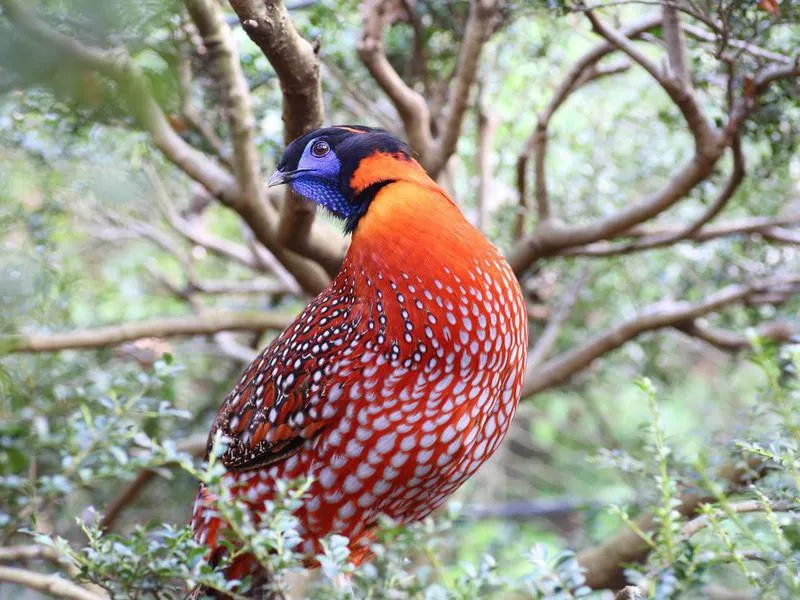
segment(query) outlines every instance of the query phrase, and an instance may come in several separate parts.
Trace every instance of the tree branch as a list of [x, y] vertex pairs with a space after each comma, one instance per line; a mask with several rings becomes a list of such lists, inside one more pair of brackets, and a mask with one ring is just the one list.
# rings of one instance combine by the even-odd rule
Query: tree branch
[[219, 5], [212, 0], [185, 0], [187, 10], [199, 33], [207, 52], [214, 62], [217, 76], [222, 84], [223, 100], [228, 104], [226, 113], [231, 133], [235, 173], [239, 188], [240, 202], [263, 207], [261, 218], [274, 227], [277, 218], [270, 206], [265, 203], [263, 178], [260, 169], [260, 163], [254, 137], [255, 123], [250, 102], [250, 91], [241, 66], [237, 49], [228, 26], [224, 21]]
[[[686, 68], [686, 57], [682, 56], [684, 49], [676, 12], [672, 12], [665, 6], [664, 16], [670, 59], [678, 62], [672, 68], [682, 69], [683, 73], [676, 73], [675, 78], [663, 76], [657, 66], [648, 58], [621, 32], [603, 23], [591, 9], [585, 13], [597, 33], [608, 41], [616, 46], [649, 73], [669, 96], [682, 114], [695, 140], [697, 154], [704, 156], [714, 156], [718, 151], [720, 143], [719, 134], [706, 118], [698, 103], [691, 86], [691, 81]], [[679, 43], [679, 47], [671, 45]]]
[[317, 265], [289, 252], [278, 244], [264, 204], [251, 202], [243, 195], [236, 179], [205, 154], [189, 145], [173, 130], [151, 92], [148, 79], [127, 53], [121, 50], [107, 51], [88, 46], [55, 30], [38, 19], [32, 11], [17, 0], [0, 0], [6, 15], [32, 37], [47, 44], [66, 58], [77, 62], [86, 68], [99, 71], [116, 82], [128, 100], [130, 111], [144, 129], [149, 132], [155, 145], [168, 159], [201, 184], [215, 197], [237, 212], [253, 230], [257, 238], [275, 254], [309, 293], [318, 293], [327, 285], [329, 278]]
[[[358, 117], [360, 121], [373, 120], [378, 122], [379, 126], [397, 135], [402, 135], [402, 124], [397, 122], [397, 114], [390, 115], [385, 112], [362, 90], [332, 61], [323, 56], [320, 60], [325, 72], [333, 78], [334, 82], [330, 87], [337, 92], [343, 103], [347, 104], [349, 97], [358, 107], [347, 106], [348, 110]], [[323, 83], [331, 79], [325, 76]], [[394, 112], [394, 106], [391, 111]]]
[[[248, 364], [253, 361], [260, 351], [247, 345], [238, 342], [232, 332], [220, 332], [214, 336], [214, 340], [217, 346], [224, 355], [241, 363]], [[256, 331], [256, 335], [260, 332]]]
[[[535, 160], [535, 193], [536, 207], [539, 223], [547, 221], [551, 218], [549, 196], [546, 175], [546, 163], [549, 123], [554, 113], [568, 97], [584, 86], [599, 79], [626, 71], [630, 68], [627, 63], [604, 69], [597, 68], [597, 61], [615, 49], [611, 44], [605, 44], [586, 55], [569, 73], [549, 105], [539, 117], [535, 130], [527, 142], [525, 150], [518, 160], [518, 171], [524, 179], [527, 160], [532, 153]], [[632, 28], [633, 35], [638, 36], [646, 31], [645, 27], [649, 26], [652, 21], [647, 21], [641, 26]], [[518, 179], [520, 194], [524, 194], [524, 181], [520, 184]], [[658, 24], [654, 19], [653, 24], [651, 28]]]
[[742, 124], [756, 109], [758, 97], [774, 82], [784, 79], [800, 77], [800, 53], [793, 58], [789, 64], [772, 65], [762, 69], [751, 77], [745, 77], [741, 96], [737, 99], [730, 111], [728, 122], [724, 132], [727, 141], [737, 135]]
[[79, 572], [78, 567], [72, 562], [70, 558], [62, 554], [55, 548], [50, 546], [35, 544], [23, 545], [5, 547], [0, 547], [0, 563], [14, 562], [32, 560], [45, 560], [63, 567], [67, 574], [71, 577], [75, 577]]
[[148, 240], [175, 258], [187, 272], [191, 272], [192, 268], [191, 261], [182, 247], [157, 227], [128, 215], [124, 215], [107, 210], [99, 204], [87, 210], [76, 210], [76, 215], [87, 220], [102, 224], [92, 230], [95, 236], [106, 241], [116, 241], [129, 236], [135, 239], [139, 236]]
[[[744, 41], [728, 38], [727, 45], [745, 52], [757, 58], [788, 65], [792, 64], [792, 59], [784, 55], [766, 50], [757, 46]], [[688, 23], [681, 23], [682, 30], [689, 36], [695, 39], [706, 42], [713, 42], [718, 41], [716, 37], [702, 28]]]
[[[667, 246], [682, 240], [691, 239], [707, 241], [709, 231], [701, 232], [702, 228], [719, 214], [727, 204], [741, 184], [746, 174], [740, 139], [737, 134], [732, 143], [733, 168], [728, 181], [717, 197], [699, 218], [685, 227], [680, 228], [676, 231], [660, 234], [654, 233], [631, 244], [620, 246], [600, 243], [596, 245], [604, 252], [603, 256], [622, 254]], [[585, 255], [581, 248], [568, 249], [565, 254], [575, 254]]]
[[[678, 202], [698, 183], [708, 177], [725, 149], [719, 141], [720, 136], [711, 129], [701, 112], [689, 87], [677, 85], [661, 76], [656, 66], [631, 43], [631, 37], [638, 37], [662, 21], [651, 17], [626, 30], [620, 31], [605, 27], [589, 10], [588, 15], [596, 29], [607, 39], [607, 43], [598, 46], [584, 56], [570, 71], [546, 109], [540, 116], [536, 130], [530, 139], [523, 157], [534, 151], [537, 162], [537, 207], [540, 214], [540, 225], [534, 233], [516, 244], [509, 254], [509, 262], [516, 273], [520, 274], [537, 258], [557, 253], [563, 249], [613, 237], [637, 224], [650, 219]], [[551, 218], [547, 196], [544, 163], [546, 152], [547, 126], [552, 115], [575, 89], [576, 85], [587, 70], [616, 48], [621, 49], [650, 73], [665, 89], [684, 114], [696, 140], [697, 151], [694, 157], [680, 169], [660, 192], [615, 214], [588, 225], [576, 226], [563, 226]]]
[[397, 11], [391, 11], [395, 7], [389, 0], [364, 0], [361, 5], [362, 21], [362, 36], [358, 46], [358, 53], [363, 63], [378, 84], [388, 96], [400, 115], [409, 142], [424, 167], [435, 178], [439, 176], [456, 147], [470, 99], [470, 91], [475, 79], [482, 49], [494, 29], [499, 0], [471, 0], [469, 14], [460, 49], [452, 85], [448, 85], [450, 98], [446, 111], [446, 117], [437, 129], [441, 132], [437, 139], [433, 137], [432, 108], [425, 98], [406, 84], [389, 62], [384, 52], [383, 41], [385, 30], [396, 19]]
[[34, 544], [26, 545], [6, 547], [0, 547], [0, 563], [16, 561], [42, 559], [58, 563], [64, 561], [65, 557], [52, 547]]
[[0, 581], [21, 585], [37, 591], [72, 600], [105, 600], [108, 596], [93, 593], [76, 584], [69, 581], [56, 574], [47, 575], [21, 568], [0, 566]]
[[324, 117], [317, 51], [318, 46], [313, 46], [298, 34], [284, 5], [280, 0], [230, 0], [231, 5], [238, 16], [244, 30], [262, 51], [275, 70], [280, 80], [283, 99], [283, 116], [286, 143], [306, 132], [322, 125]]
[[[766, 506], [761, 500], [746, 500], [727, 504], [724, 510], [739, 514], [758, 512], [764, 512], [768, 509], [773, 512], [785, 512], [794, 511], [798, 509], [797, 503], [786, 501], [781, 501], [775, 502]], [[702, 515], [685, 523], [681, 528], [681, 537], [685, 539], [689, 538], [703, 530], [710, 524], [707, 516]]]
[[[707, 135], [703, 133], [705, 126], [692, 116], [698, 108], [693, 96], [684, 94], [685, 88], [677, 90], [671, 81], [661, 77], [655, 65], [642, 55], [624, 35], [605, 26], [589, 11], [588, 13], [600, 32], [634, 59], [644, 65], [665, 88], [684, 114], [696, 140], [696, 154], [670, 180], [660, 191], [647, 199], [588, 225], [566, 226], [552, 219], [541, 223], [534, 233], [516, 243], [508, 255], [509, 262], [516, 273], [521, 274], [538, 258], [561, 254], [595, 256], [601, 253], [619, 253], [621, 248], [601, 244], [599, 248], [574, 248], [626, 234], [635, 226], [656, 216], [680, 201], [699, 183], [708, 178], [728, 145], [737, 146], [740, 126], [755, 109], [757, 97], [773, 82], [784, 78], [800, 77], [800, 55], [790, 65], [782, 64], [765, 68], [747, 80], [743, 95], [731, 104], [730, 117], [722, 135], [714, 129]], [[731, 180], [706, 215], [699, 220], [700, 227], [718, 213], [738, 186], [738, 179], [745, 173], [737, 171], [736, 161], [740, 161], [739, 168], [743, 169], [740, 156], [737, 160], [738, 150], [734, 147], [734, 169]], [[656, 245], [662, 245], [664, 240], [647, 240]], [[569, 84], [563, 84], [564, 93], [569, 93]], [[696, 116], [706, 122], [699, 111]]]
[[266, 295], [274, 295], [285, 294], [291, 292], [280, 281], [269, 279], [228, 280], [222, 279], [201, 279], [191, 278], [187, 283], [187, 287], [191, 291], [195, 291], [203, 294], [214, 295], [245, 295], [249, 294]]
[[478, 184], [477, 194], [478, 198], [478, 216], [476, 224], [478, 229], [485, 232], [489, 223], [490, 211], [490, 200], [493, 189], [493, 179], [492, 158], [495, 136], [499, 122], [497, 115], [484, 106], [482, 94], [479, 93], [477, 102], [478, 132], [478, 139], [476, 152], [477, 156]]
[[529, 353], [527, 361], [527, 368], [531, 370], [541, 365], [554, 348], [561, 330], [587, 281], [589, 273], [585, 268], [576, 278], [572, 284], [558, 301], [557, 306], [540, 337]]
[[[231, 4], [249, 37], [257, 44], [275, 70], [281, 83], [284, 130], [284, 139], [287, 144], [304, 133], [322, 125], [324, 117], [318, 53], [318, 44], [312, 45], [300, 36], [293, 24], [284, 4], [279, 0], [231, 0]], [[336, 236], [320, 224], [314, 227], [317, 206], [286, 191], [277, 232], [277, 241], [287, 248], [320, 264], [331, 278], [339, 271], [344, 254], [341, 236]]]
[[255, 271], [263, 271], [254, 254], [245, 246], [223, 238], [218, 238], [196, 224], [188, 221], [176, 210], [164, 185], [153, 167], [146, 166], [144, 170], [145, 175], [154, 192], [154, 197], [161, 212], [171, 227], [192, 243], [204, 248], [213, 254], [247, 267]]
[[405, 83], [389, 62], [384, 52], [383, 41], [385, 29], [390, 23], [392, 16], [388, 14], [388, 4], [386, 0], [366, 0], [361, 4], [362, 24], [362, 33], [357, 49], [360, 59], [376, 82], [389, 97], [403, 122], [408, 142], [424, 163], [433, 145], [430, 110], [425, 99]]
[[162, 181], [154, 169], [146, 166], [144, 172], [155, 193], [154, 197], [162, 213], [170, 225], [188, 240], [223, 258], [238, 263], [258, 272], [270, 272], [281, 281], [288, 291], [299, 294], [303, 291], [297, 280], [276, 257], [254, 238], [252, 228], [244, 233], [251, 241], [250, 247], [213, 235], [197, 223], [188, 221], [176, 210]]
[[[723, 351], [734, 352], [752, 349], [752, 342], [748, 336], [701, 324], [697, 320], [684, 324], [678, 324], [675, 328], [688, 335], [702, 340]], [[759, 324], [755, 329], [755, 333], [759, 338], [768, 339], [778, 343], [786, 343], [800, 338], [800, 329], [785, 320]]]
[[52, 352], [68, 349], [78, 349], [99, 348], [117, 345], [124, 342], [149, 337], [165, 337], [203, 335], [209, 335], [222, 331], [271, 329], [282, 330], [291, 324], [293, 317], [285, 314], [251, 311], [253, 312], [211, 312], [183, 317], [168, 317], [61, 333], [43, 334], [24, 334], [0, 336], [0, 348], [3, 352], [22, 353]]
[[235, 179], [208, 156], [189, 145], [173, 130], [151, 92], [148, 79], [129, 56], [122, 50], [102, 50], [85, 45], [78, 41], [57, 31], [38, 19], [31, 8], [18, 0], [0, 0], [6, 17], [31, 37], [48, 45], [66, 59], [80, 64], [89, 69], [99, 71], [115, 81], [126, 94], [130, 110], [141, 126], [151, 134], [154, 144], [168, 159], [224, 202], [236, 204], [238, 197], [238, 191]]
[[627, 231], [624, 235], [639, 238], [637, 242], [632, 244], [619, 245], [608, 242], [601, 242], [565, 249], [556, 253], [563, 256], [608, 257], [661, 247], [681, 241], [701, 243], [720, 238], [738, 235], [758, 235], [769, 241], [776, 241], [780, 243], [792, 243], [791, 231], [778, 229], [786, 225], [794, 225], [800, 222], [800, 214], [781, 217], [753, 217], [737, 220], [724, 221], [712, 226], [707, 226], [689, 235], [685, 235], [687, 228], [682, 226], [663, 226], [658, 228], [634, 229]]
[[279, 228], [279, 239], [291, 250], [319, 264], [330, 278], [335, 277], [339, 270], [343, 261], [347, 245], [342, 235], [332, 228], [327, 226], [322, 221], [313, 221], [316, 209], [314, 204], [302, 198], [294, 196], [288, 189], [281, 214], [281, 224]]
[[[616, 589], [626, 584], [624, 570], [628, 564], [641, 562], [645, 560], [651, 549], [632, 528], [624, 527], [621, 531], [597, 547], [584, 550], [576, 558], [585, 571], [586, 585], [594, 589]], [[723, 466], [717, 473], [718, 478], [725, 481], [729, 489], [734, 489], [764, 475], [760, 462], [754, 458], [749, 463], [743, 464], [730, 463]], [[687, 490], [680, 495], [680, 504], [675, 508], [681, 515], [692, 516], [702, 505], [716, 500], [713, 496], [706, 493]], [[636, 520], [637, 527], [640, 531], [649, 532], [657, 526], [655, 516], [649, 512]]]
[[191, 63], [191, 57], [186, 44], [180, 44], [177, 71], [177, 84], [180, 97], [180, 113], [185, 122], [200, 135], [208, 146], [213, 149], [215, 154], [229, 169], [234, 170], [230, 155], [223, 146], [222, 140], [218, 136], [213, 126], [203, 116], [200, 109], [194, 106], [192, 99], [192, 81], [193, 75]]
[[570, 515], [587, 508], [600, 508], [595, 502], [588, 502], [580, 498], [564, 497], [529, 500], [512, 500], [505, 502], [485, 505], [481, 504], [467, 505], [459, 515], [459, 519], [470, 521], [497, 519], [520, 521], [539, 519], [554, 519]]
[[699, 183], [708, 177], [724, 149], [720, 147], [719, 154], [713, 157], [695, 156], [686, 163], [659, 192], [641, 202], [631, 205], [615, 214], [586, 225], [566, 226], [555, 223], [544, 223], [532, 234], [512, 248], [508, 258], [510, 265], [518, 275], [525, 271], [529, 265], [537, 259], [545, 256], [557, 254], [570, 247], [615, 237], [636, 225], [652, 218], [674, 205]]
[[297, 295], [302, 295], [302, 290], [291, 275], [274, 255], [254, 238], [249, 238], [249, 246], [254, 255], [257, 264], [264, 270], [274, 273], [277, 278], [284, 283], [291, 292]]
[[445, 112], [446, 120], [440, 128], [442, 134], [436, 141], [429, 156], [424, 157], [423, 165], [435, 179], [455, 150], [469, 102], [470, 91], [476, 75], [482, 49], [492, 32], [498, 5], [498, 0], [472, 0], [463, 40], [461, 44], [454, 80], [450, 94], [450, 100]]
[[534, 394], [563, 382], [575, 373], [587, 367], [595, 360], [643, 333], [692, 321], [733, 303], [740, 302], [756, 294], [770, 290], [781, 285], [790, 284], [800, 281], [800, 275], [776, 277], [747, 284], [729, 286], [712, 294], [699, 303], [679, 302], [660, 302], [647, 307], [636, 316], [596, 336], [583, 346], [568, 351], [540, 365], [534, 365], [527, 369], [523, 391], [524, 396]]
[[[597, 79], [599, 71], [596, 66], [599, 61], [617, 50], [617, 46], [607, 41], [596, 46], [582, 57], [568, 72], [544, 110], [539, 114], [536, 127], [528, 139], [517, 161], [517, 185], [521, 210], [515, 222], [514, 239], [519, 240], [524, 232], [524, 207], [528, 207], [527, 176], [527, 163], [532, 154], [535, 159], [535, 195], [537, 211], [540, 223], [551, 219], [545, 167], [549, 124], [554, 114], [570, 96], [583, 86]], [[623, 30], [623, 34], [630, 39], [635, 39], [659, 25], [661, 21], [660, 16], [650, 16]], [[608, 70], [608, 74], [612, 74], [620, 70]]]
[[775, 227], [759, 232], [764, 238], [772, 242], [784, 244], [795, 244], [800, 245], [800, 231], [790, 231], [790, 230], [778, 227]]
[[665, 3], [662, 7], [664, 38], [665, 38], [670, 68], [670, 75], [675, 82], [680, 86], [687, 87], [691, 86], [691, 82], [690, 73], [688, 68], [685, 44], [681, 27], [679, 11], [675, 6]]
[[[100, 529], [107, 533], [111, 531], [122, 512], [136, 499], [156, 476], [156, 470], [141, 470], [134, 479], [125, 486], [103, 512], [99, 525]], [[177, 443], [176, 448], [178, 452], [188, 453], [196, 457], [202, 457], [206, 450], [208, 435], [201, 434]]]

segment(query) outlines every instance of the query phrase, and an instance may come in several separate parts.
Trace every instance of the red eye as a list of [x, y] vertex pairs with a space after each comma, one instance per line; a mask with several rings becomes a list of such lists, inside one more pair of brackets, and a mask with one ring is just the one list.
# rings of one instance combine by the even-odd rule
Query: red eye
[[321, 158], [325, 156], [330, 152], [330, 148], [329, 144], [325, 141], [321, 140], [314, 143], [311, 149], [312, 155], [317, 158]]

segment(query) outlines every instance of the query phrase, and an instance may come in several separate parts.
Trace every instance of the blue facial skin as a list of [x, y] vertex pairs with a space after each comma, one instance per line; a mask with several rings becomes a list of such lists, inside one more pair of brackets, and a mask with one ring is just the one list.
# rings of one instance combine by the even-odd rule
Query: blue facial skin
[[293, 191], [327, 209], [336, 215], [345, 219], [349, 218], [352, 207], [339, 188], [339, 174], [341, 166], [339, 160], [333, 150], [329, 150], [325, 156], [315, 157], [311, 152], [312, 146], [320, 140], [314, 139], [308, 143], [298, 164], [297, 173], [290, 184]]

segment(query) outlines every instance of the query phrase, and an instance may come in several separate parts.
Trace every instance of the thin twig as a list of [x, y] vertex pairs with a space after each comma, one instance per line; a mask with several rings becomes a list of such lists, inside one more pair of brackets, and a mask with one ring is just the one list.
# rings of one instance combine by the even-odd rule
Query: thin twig
[[13, 353], [25, 353], [52, 352], [69, 349], [82, 349], [99, 348], [117, 345], [128, 341], [152, 337], [173, 337], [214, 334], [221, 331], [278, 329], [284, 329], [292, 322], [293, 316], [286, 314], [254, 311], [248, 312], [208, 312], [203, 314], [183, 317], [167, 317], [95, 328], [89, 328], [62, 333], [42, 334], [24, 334], [0, 336], [0, 350]]
[[[126, 485], [109, 504], [103, 512], [99, 525], [100, 529], [107, 533], [112, 531], [119, 517], [126, 508], [136, 500], [155, 477], [157, 473], [150, 469], [140, 471], [135, 478]], [[206, 451], [207, 435], [197, 435], [189, 439], [178, 442], [176, 448], [178, 452], [184, 452], [200, 458]]]
[[552, 351], [558, 339], [559, 334], [586, 283], [589, 276], [589, 269], [583, 269], [564, 293], [541, 335], [529, 353], [527, 361], [528, 369], [534, 369], [543, 362]]
[[[593, 589], [616, 589], [626, 585], [625, 570], [629, 564], [645, 561], [650, 551], [650, 546], [643, 541], [639, 534], [626, 526], [617, 533], [596, 547], [587, 549], [579, 553], [577, 558], [579, 563], [584, 569], [586, 585]], [[766, 473], [758, 459], [753, 459], [746, 464], [729, 463], [722, 466], [716, 473], [717, 478], [723, 481], [729, 490], [733, 490], [762, 476]], [[684, 516], [694, 515], [703, 504], [714, 501], [714, 496], [705, 492], [687, 490], [680, 495], [678, 504], [674, 509]], [[647, 513], [633, 523], [639, 532], [651, 532], [657, 525], [655, 517], [652, 513]]]
[[[753, 217], [722, 222], [712, 226], [707, 226], [689, 235], [685, 235], [687, 227], [667, 225], [655, 228], [630, 229], [625, 235], [638, 238], [638, 242], [631, 244], [617, 244], [606, 241], [563, 249], [555, 254], [564, 256], [607, 257], [647, 250], [679, 242], [703, 243], [715, 239], [734, 236], [759, 236], [769, 241], [776, 241], [780, 243], [792, 243], [791, 236], [781, 239], [781, 235], [776, 233], [783, 226], [800, 224], [800, 214], [781, 217]], [[791, 233], [784, 229], [784, 233]]]
[[[766, 509], [764, 503], [760, 500], [749, 500], [730, 503], [725, 506], [725, 510], [740, 514], [758, 512], [765, 512]], [[710, 525], [708, 516], [702, 515], [689, 521], [682, 526], [680, 531], [682, 539], [687, 539], [698, 533]], [[768, 509], [773, 512], [786, 512], [798, 510], [797, 502], [779, 501], [768, 505]]]

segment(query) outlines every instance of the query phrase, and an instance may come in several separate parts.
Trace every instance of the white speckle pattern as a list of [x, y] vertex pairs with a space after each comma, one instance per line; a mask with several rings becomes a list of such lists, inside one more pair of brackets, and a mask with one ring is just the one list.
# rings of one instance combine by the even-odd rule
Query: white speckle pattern
[[[373, 260], [354, 243], [338, 276], [251, 365], [223, 404], [211, 433], [219, 431], [231, 441], [222, 459], [238, 492], [258, 510], [274, 495], [273, 480], [314, 477], [300, 513], [306, 554], [320, 551], [319, 539], [333, 532], [348, 536], [355, 545], [382, 512], [403, 523], [422, 518], [436, 508], [484, 463], [503, 439], [519, 401], [527, 351], [527, 320], [521, 292], [511, 269], [494, 248], [471, 232], [470, 244], [446, 254], [459, 260], [437, 266], [433, 250], [417, 261], [419, 250], [396, 251], [402, 267], [391, 273], [382, 267], [391, 256]], [[219, 519], [208, 491], [201, 487], [192, 515], [197, 539], [215, 548]]]

